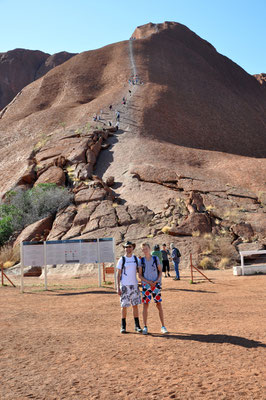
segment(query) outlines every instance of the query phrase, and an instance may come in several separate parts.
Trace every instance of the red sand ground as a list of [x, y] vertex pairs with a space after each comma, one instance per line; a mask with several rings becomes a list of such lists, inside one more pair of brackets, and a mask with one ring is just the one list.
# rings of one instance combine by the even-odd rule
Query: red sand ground
[[[149, 326], [150, 335], [146, 336], [133, 333], [133, 324], [131, 313], [128, 322], [129, 335], [119, 334], [120, 320], [119, 299], [113, 289], [106, 287], [99, 289], [92, 285], [94, 279], [84, 278], [63, 282], [69, 285], [74, 283], [83, 289], [67, 290], [54, 289], [48, 292], [41, 291], [35, 286], [26, 288], [28, 293], [22, 295], [17, 288], [6, 287], [0, 289], [1, 303], [0, 332], [1, 337], [0, 350], [0, 400], [45, 399], [217, 399], [266, 399], [265, 372], [266, 347], [265, 326], [265, 276], [233, 277], [231, 271], [208, 271], [208, 276], [214, 279], [214, 284], [205, 281], [190, 286], [188, 275], [178, 283], [169, 278], [163, 281], [163, 297], [166, 325], [170, 332], [169, 336], [162, 336], [155, 306], [150, 307]], [[26, 282], [36, 282], [36, 278], [26, 278]], [[84, 289], [84, 285], [90, 285], [90, 289]]]

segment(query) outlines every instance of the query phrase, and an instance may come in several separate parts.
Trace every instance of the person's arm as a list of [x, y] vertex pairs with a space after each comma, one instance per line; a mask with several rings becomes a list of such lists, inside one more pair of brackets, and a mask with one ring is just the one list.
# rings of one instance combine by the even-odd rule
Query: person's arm
[[116, 275], [117, 283], [117, 291], [118, 295], [121, 295], [120, 283], [121, 279], [121, 269], [117, 269], [117, 277]]
[[155, 284], [161, 281], [162, 273], [162, 266], [160, 263], [158, 266], [158, 277], [156, 281], [154, 282]]

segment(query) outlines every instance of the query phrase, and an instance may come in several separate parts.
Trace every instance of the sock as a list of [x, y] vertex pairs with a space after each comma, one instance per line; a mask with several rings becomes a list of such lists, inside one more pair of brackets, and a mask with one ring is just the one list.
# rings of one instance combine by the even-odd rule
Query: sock
[[134, 317], [135, 322], [135, 326], [139, 328], [140, 328], [139, 318], [138, 317]]
[[126, 329], [126, 320], [127, 319], [123, 318], [122, 319], [121, 325], [122, 329]]

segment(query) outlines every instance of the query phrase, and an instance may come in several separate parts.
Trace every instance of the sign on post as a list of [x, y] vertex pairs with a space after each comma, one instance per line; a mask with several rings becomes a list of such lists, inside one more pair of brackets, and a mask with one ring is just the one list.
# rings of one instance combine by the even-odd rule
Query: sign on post
[[98, 264], [99, 278], [99, 286], [101, 286], [101, 272], [100, 263], [115, 263], [115, 244], [113, 238], [102, 238], [98, 239], [54, 240], [43, 242], [21, 242], [21, 287], [22, 293], [24, 287], [23, 274], [24, 266], [45, 266], [45, 289], [47, 289], [47, 265], [66, 264], [74, 263], [85, 264], [93, 263], [94, 264]]

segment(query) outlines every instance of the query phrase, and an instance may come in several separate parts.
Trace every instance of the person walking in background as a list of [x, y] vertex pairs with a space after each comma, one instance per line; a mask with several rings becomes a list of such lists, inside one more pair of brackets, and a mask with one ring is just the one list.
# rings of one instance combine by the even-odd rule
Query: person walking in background
[[162, 267], [157, 256], [152, 256], [150, 250], [150, 245], [147, 243], [143, 243], [141, 246], [144, 255], [141, 259], [141, 264], [139, 268], [139, 277], [142, 283], [142, 292], [143, 314], [143, 320], [144, 326], [142, 332], [146, 336], [148, 333], [147, 323], [148, 313], [148, 309], [152, 296], [158, 310], [161, 324], [161, 332], [164, 334], [168, 333], [168, 332], [164, 324], [164, 318], [162, 304], [161, 291], [161, 287]]
[[135, 248], [135, 244], [129, 241], [127, 241], [123, 246], [125, 250], [125, 255], [120, 258], [117, 265], [117, 292], [120, 297], [121, 311], [121, 328], [120, 333], [126, 333], [126, 326], [127, 308], [132, 305], [135, 324], [135, 331], [141, 334], [142, 330], [140, 327], [138, 305], [141, 304], [141, 296], [138, 285], [137, 275], [139, 263], [137, 257], [132, 253]]
[[151, 254], [153, 255], [151, 256], [157, 256], [159, 260], [161, 266], [162, 264], [162, 254], [160, 250], [160, 246], [158, 244], [156, 245], [155, 245]]
[[175, 247], [174, 243], [172, 243], [170, 244], [171, 252], [171, 257], [173, 261], [175, 270], [176, 276], [173, 280], [180, 280], [179, 270], [179, 266], [181, 254], [179, 250]]
[[163, 249], [161, 250], [162, 258], [162, 267], [163, 265], [162, 271], [165, 275], [165, 277], [167, 277], [167, 273], [169, 278], [170, 276], [170, 266], [168, 256], [170, 256], [170, 253], [166, 246], [166, 244], [163, 244]]

